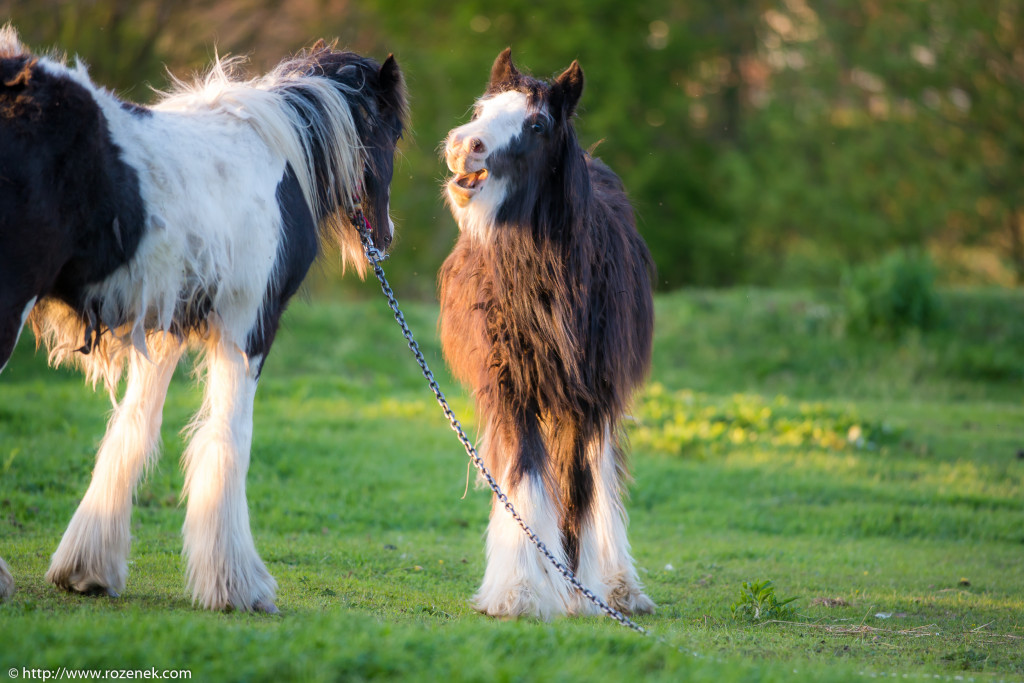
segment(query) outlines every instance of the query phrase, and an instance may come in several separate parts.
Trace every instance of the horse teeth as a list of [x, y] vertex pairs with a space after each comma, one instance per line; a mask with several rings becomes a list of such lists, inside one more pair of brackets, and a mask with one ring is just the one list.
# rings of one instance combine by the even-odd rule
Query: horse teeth
[[468, 189], [476, 188], [478, 184], [487, 178], [488, 174], [487, 169], [481, 169], [481, 170], [459, 176], [456, 180], [456, 183], [461, 187]]

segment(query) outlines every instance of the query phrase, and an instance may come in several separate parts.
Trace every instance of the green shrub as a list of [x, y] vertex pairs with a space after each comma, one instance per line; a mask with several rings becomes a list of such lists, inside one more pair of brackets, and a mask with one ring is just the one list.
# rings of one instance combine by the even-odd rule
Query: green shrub
[[945, 319], [945, 310], [935, 288], [936, 267], [928, 255], [916, 250], [900, 250], [891, 253], [879, 261], [853, 268], [844, 275], [842, 291], [846, 312], [846, 329], [852, 333], [896, 337], [911, 329], [926, 331], [937, 327]]
[[739, 598], [731, 607], [734, 618], [754, 622], [760, 622], [776, 620], [783, 621], [789, 621], [795, 618], [794, 608], [789, 604], [795, 601], [796, 597], [779, 600], [775, 594], [775, 589], [771, 580], [756, 582], [744, 582], [741, 587]]

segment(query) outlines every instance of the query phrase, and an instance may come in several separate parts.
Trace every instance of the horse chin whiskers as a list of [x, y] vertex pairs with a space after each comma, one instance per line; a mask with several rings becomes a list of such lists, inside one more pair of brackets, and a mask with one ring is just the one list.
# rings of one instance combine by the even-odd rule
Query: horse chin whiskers
[[457, 207], [464, 208], [484, 189], [485, 183], [489, 176], [489, 172], [485, 167], [477, 170], [457, 175], [451, 178], [447, 185], [449, 197]]

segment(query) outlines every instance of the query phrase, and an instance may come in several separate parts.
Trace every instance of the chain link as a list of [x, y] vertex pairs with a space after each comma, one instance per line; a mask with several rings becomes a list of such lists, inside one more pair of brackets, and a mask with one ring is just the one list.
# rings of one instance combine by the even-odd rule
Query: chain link
[[467, 454], [496, 497], [539, 551], [566, 581], [604, 613], [622, 625], [644, 635], [648, 635], [648, 631], [605, 602], [579, 581], [571, 570], [557, 559], [531, 528], [526, 524], [490, 472], [454, 414], [413, 336], [380, 264], [387, 257], [372, 244], [370, 226], [362, 211], [356, 208], [352, 222], [357, 228], [367, 260], [372, 266], [394, 316], [420, 369], [451, 427], [464, 447]]

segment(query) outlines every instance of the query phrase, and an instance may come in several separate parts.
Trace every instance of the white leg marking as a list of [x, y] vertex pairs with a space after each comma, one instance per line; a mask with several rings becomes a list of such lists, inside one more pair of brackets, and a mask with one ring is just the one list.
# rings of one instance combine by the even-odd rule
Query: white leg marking
[[[487, 564], [482, 585], [474, 599], [475, 609], [493, 616], [533, 616], [546, 620], [566, 613], [571, 600], [572, 589], [540, 553], [500, 502], [494, 498], [486, 542]], [[508, 485], [508, 472], [499, 481], [510, 501], [523, 519], [559, 561], [566, 564], [555, 504], [542, 480], [536, 476], [524, 477], [515, 488]]]
[[15, 591], [14, 581], [7, 565], [4, 560], [0, 557], [0, 602], [11, 596]]
[[[37, 302], [38, 297], [33, 297], [26, 305], [23, 312], [20, 325], [16, 334], [14, 343], [11, 349], [12, 353], [17, 346], [22, 331], [29, 315]], [[2, 373], [10, 359], [6, 359], [0, 367], [0, 373]]]
[[80, 592], [102, 591], [114, 597], [124, 589], [127, 575], [127, 563], [130, 541], [130, 522], [132, 495], [145, 468], [158, 451], [163, 406], [168, 386], [181, 352], [176, 340], [168, 339], [165, 348], [158, 342], [151, 345], [152, 361], [135, 351], [131, 351], [125, 395], [115, 409], [99, 449], [90, 485], [52, 558], [46, 578], [59, 587]]
[[[614, 608], [629, 614], [653, 612], [655, 605], [644, 593], [636, 572], [626, 531], [627, 516], [622, 502], [621, 479], [617, 466], [611, 432], [606, 428], [602, 437], [587, 445], [587, 457], [594, 467], [595, 481], [594, 498], [590, 513], [584, 524], [580, 542], [580, 560], [577, 574], [581, 582]], [[576, 614], [598, 614], [599, 610], [582, 595], [575, 594], [571, 611]]]
[[187, 578], [194, 601], [209, 609], [233, 609], [277, 612], [274, 602], [277, 585], [256, 551], [250, 529], [245, 487], [252, 436], [252, 412], [261, 358], [254, 358], [247, 364], [244, 354], [231, 343], [222, 340], [209, 344], [206, 353], [206, 387], [203, 405], [193, 424], [193, 434], [184, 456], [186, 469], [185, 492], [188, 498], [184, 529], [184, 551], [188, 561]]

